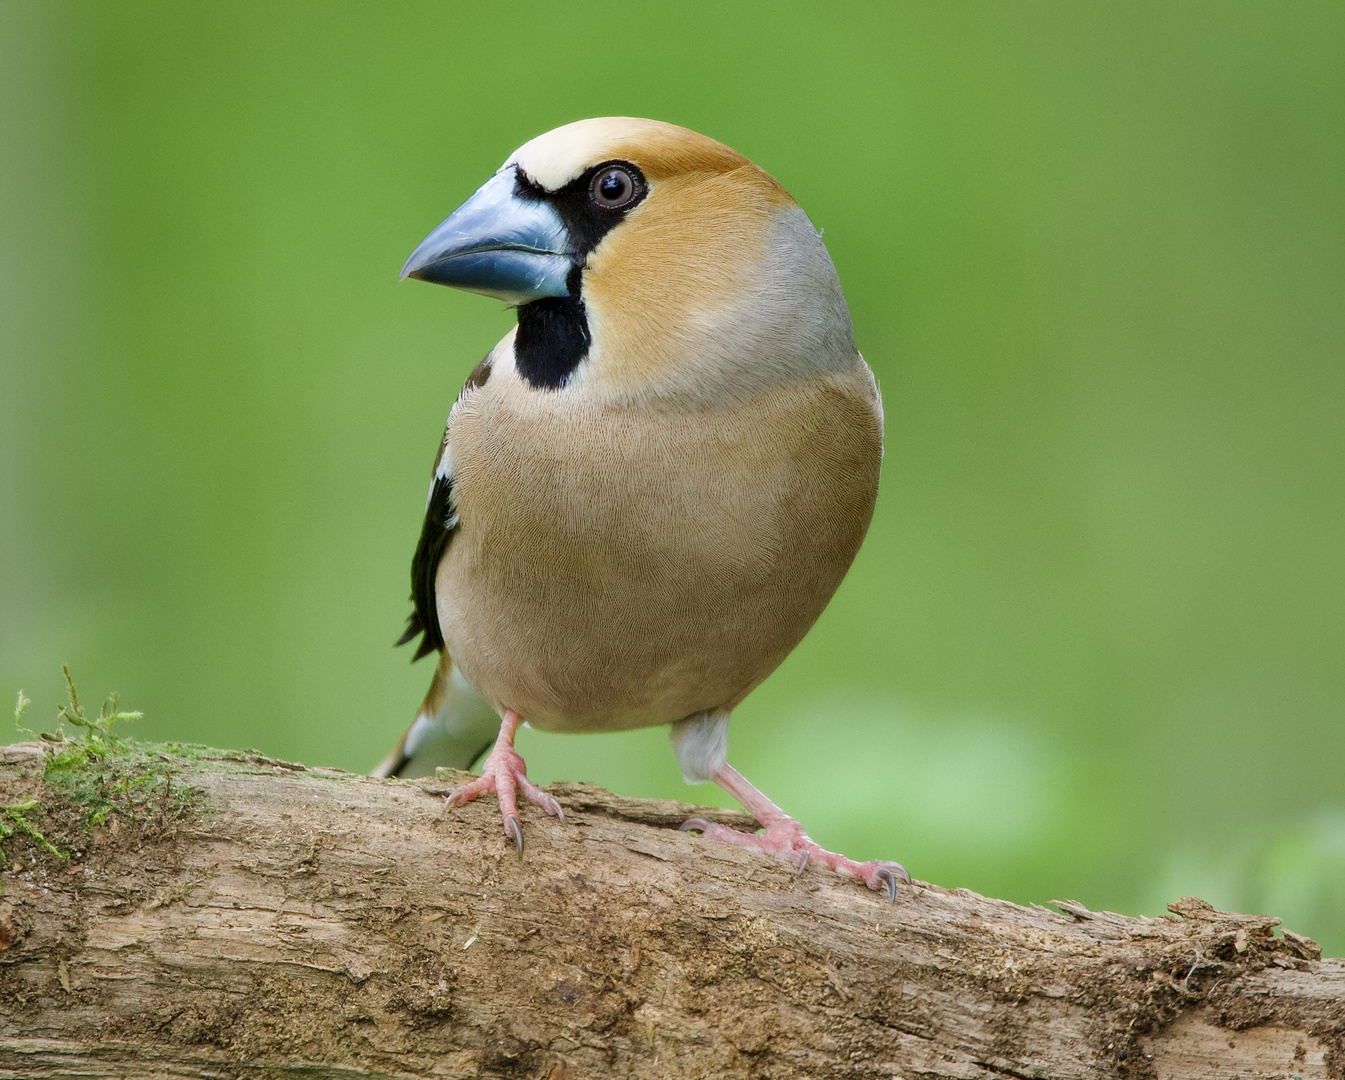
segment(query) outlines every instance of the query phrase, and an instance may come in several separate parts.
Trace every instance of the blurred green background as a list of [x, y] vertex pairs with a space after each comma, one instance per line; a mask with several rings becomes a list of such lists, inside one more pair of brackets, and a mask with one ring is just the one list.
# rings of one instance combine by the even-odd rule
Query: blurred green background
[[[1229, 908], [1268, 910], [1345, 954], [1345, 5], [1315, 4], [645, 5], [6, 3], [0, 22], [0, 691], [27, 690], [41, 720], [57, 705], [66, 660], [90, 699], [114, 688], [145, 714], [139, 736], [211, 742], [362, 771], [380, 758], [409, 719], [432, 673], [392, 646], [407, 612], [408, 567], [442, 423], [464, 375], [513, 322], [500, 303], [396, 278], [409, 250], [528, 137], [578, 117], [621, 113], [669, 119], [721, 138], [775, 174], [824, 230], [888, 409], [887, 460], [877, 517], [854, 570], [812, 635], [734, 717], [731, 758], [822, 841], [860, 857], [898, 857], [919, 877], [1030, 902], [1068, 895], [1094, 907], [1152, 913], [1187, 892]], [[662, 730], [607, 737], [522, 736], [533, 777], [594, 780], [625, 793], [715, 798], [681, 784]]]

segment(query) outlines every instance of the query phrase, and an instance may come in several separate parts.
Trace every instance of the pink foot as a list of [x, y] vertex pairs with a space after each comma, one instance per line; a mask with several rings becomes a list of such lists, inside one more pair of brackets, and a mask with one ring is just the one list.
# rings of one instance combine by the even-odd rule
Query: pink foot
[[483, 764], [482, 776], [460, 787], [447, 797], [446, 806], [459, 807], [491, 791], [496, 793], [503, 821], [505, 835], [513, 839], [520, 854], [525, 846], [517, 809], [516, 793], [520, 788], [528, 801], [564, 821], [563, 811], [557, 800], [526, 778], [526, 764], [513, 746], [516, 731], [521, 722], [519, 714], [513, 710], [506, 710], [495, 745]]
[[899, 863], [877, 860], [861, 863], [825, 849], [812, 840], [797, 821], [788, 816], [730, 766], [724, 765], [713, 776], [714, 781], [735, 797], [765, 827], [762, 833], [746, 833], [699, 818], [689, 819], [679, 827], [683, 830], [700, 830], [707, 839], [773, 855], [794, 865], [801, 872], [811, 863], [816, 863], [841, 874], [860, 879], [869, 889], [886, 891], [890, 901], [895, 901], [898, 880], [910, 884], [909, 874]]

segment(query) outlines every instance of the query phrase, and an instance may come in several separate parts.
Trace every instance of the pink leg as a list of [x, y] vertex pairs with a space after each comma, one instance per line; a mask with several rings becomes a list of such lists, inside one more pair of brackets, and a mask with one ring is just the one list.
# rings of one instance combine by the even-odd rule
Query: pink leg
[[526, 764], [513, 746], [516, 732], [522, 720], [515, 710], [506, 710], [495, 745], [483, 763], [483, 775], [454, 791], [446, 800], [448, 806], [459, 807], [490, 791], [496, 792], [506, 835], [514, 840], [521, 854], [524, 845], [517, 808], [516, 793], [520, 787], [528, 801], [563, 821], [563, 810], [555, 799], [526, 778]]
[[679, 828], [700, 830], [708, 839], [756, 851], [774, 854], [802, 870], [813, 861], [841, 874], [858, 878], [872, 889], [886, 889], [890, 900], [895, 900], [897, 880], [910, 884], [910, 876], [899, 863], [876, 861], [859, 863], [820, 847], [803, 830], [800, 824], [790, 817], [732, 767], [725, 764], [713, 775], [713, 780], [742, 804], [764, 828], [762, 833], [745, 833], [698, 818], [689, 819]]

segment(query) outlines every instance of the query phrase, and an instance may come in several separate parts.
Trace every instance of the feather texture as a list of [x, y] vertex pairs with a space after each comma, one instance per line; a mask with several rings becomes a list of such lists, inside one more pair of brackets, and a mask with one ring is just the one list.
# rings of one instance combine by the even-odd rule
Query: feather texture
[[485, 385], [490, 376], [490, 358], [489, 354], [470, 373], [450, 414], [436, 459], [421, 532], [411, 565], [411, 601], [414, 608], [407, 621], [407, 626], [395, 645], [402, 646], [421, 638], [413, 657], [413, 662], [444, 647], [444, 640], [440, 629], [435, 592], [435, 581], [439, 564], [458, 525], [458, 516], [454, 500], [450, 433], [454, 412], [465, 396]]

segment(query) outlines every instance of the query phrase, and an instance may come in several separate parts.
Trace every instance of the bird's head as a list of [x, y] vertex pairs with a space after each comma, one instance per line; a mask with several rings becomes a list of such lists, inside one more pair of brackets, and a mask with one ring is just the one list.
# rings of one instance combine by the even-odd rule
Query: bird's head
[[512, 356], [520, 376], [538, 388], [575, 390], [595, 399], [650, 398], [686, 402], [749, 396], [763, 388], [853, 364], [856, 355], [851, 323], [836, 274], [819, 234], [797, 204], [772, 177], [739, 153], [707, 137], [671, 124], [634, 118], [599, 118], [571, 123], [531, 140], [414, 250], [401, 274], [496, 297], [520, 308]]

